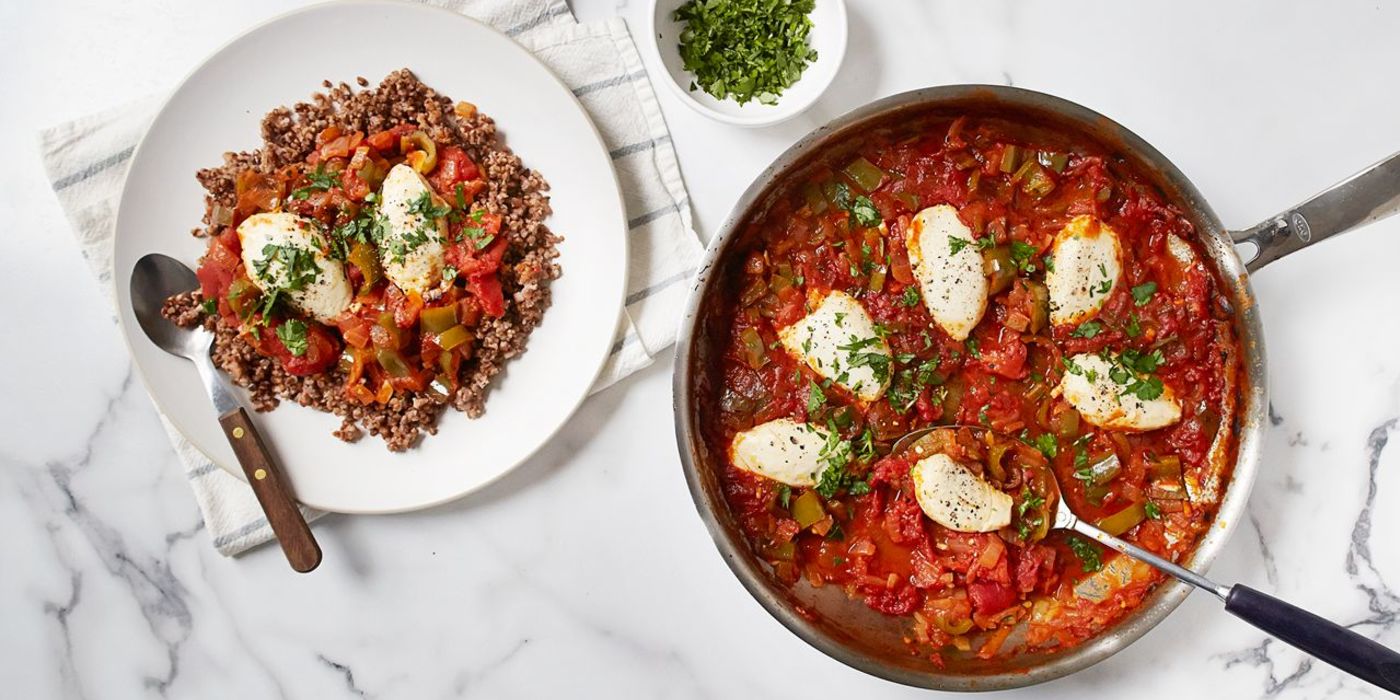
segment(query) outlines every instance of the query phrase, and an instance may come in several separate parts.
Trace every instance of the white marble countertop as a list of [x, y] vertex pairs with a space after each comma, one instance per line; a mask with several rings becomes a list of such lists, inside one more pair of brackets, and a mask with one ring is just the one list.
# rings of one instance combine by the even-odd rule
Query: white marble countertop
[[[35, 130], [142, 93], [166, 90], [215, 46], [291, 2], [0, 3], [1, 148], [9, 157], [0, 172], [0, 298], [10, 300], [0, 347], [0, 650], [0, 694], [9, 697], [765, 697], [911, 697], [921, 694], [844, 668], [786, 632], [746, 594], [718, 557], [685, 489], [671, 434], [669, 352], [651, 369], [588, 401], [555, 443], [497, 486], [444, 508], [400, 516], [326, 518], [315, 527], [327, 557], [314, 576], [292, 576], [277, 548], [264, 548], [232, 561], [216, 554], [105, 306], [40, 172]], [[1229, 226], [1247, 226], [1400, 148], [1400, 6], [1369, 1], [1301, 2], [1049, 3], [850, 0], [850, 50], [834, 88], [807, 114], [781, 127], [747, 131], [706, 121], [659, 89], [703, 237], [712, 234], [750, 178], [792, 141], [820, 122], [877, 97], [924, 85], [967, 82], [1009, 83], [1055, 93], [1105, 112], [1155, 144], [1197, 182]], [[1249, 514], [1210, 573], [1224, 582], [1248, 582], [1400, 647], [1400, 450], [1385, 447], [1400, 419], [1399, 217], [1278, 262], [1255, 278], [1270, 351], [1274, 417]], [[1101, 665], [1016, 696], [1053, 697], [1378, 697], [1380, 693], [1265, 637], [1198, 594], [1141, 641]], [[620, 13], [638, 30], [648, 3], [575, 0], [582, 20]]]

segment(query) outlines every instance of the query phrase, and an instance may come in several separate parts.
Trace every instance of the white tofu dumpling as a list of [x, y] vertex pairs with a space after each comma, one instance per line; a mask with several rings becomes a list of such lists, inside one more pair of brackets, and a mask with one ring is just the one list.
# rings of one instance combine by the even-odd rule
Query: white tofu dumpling
[[911, 469], [916, 498], [925, 514], [940, 525], [959, 532], [991, 532], [1010, 525], [1013, 502], [1012, 497], [1002, 492], [963, 465], [945, 454], [937, 453], [920, 460]]
[[428, 219], [424, 214], [426, 209], [445, 206], [445, 202], [433, 193], [427, 181], [411, 167], [402, 163], [390, 169], [381, 187], [380, 209], [387, 223], [385, 234], [379, 244], [380, 259], [386, 277], [405, 292], [423, 293], [440, 285], [445, 264], [444, 234], [445, 222], [442, 218]]
[[973, 243], [971, 231], [961, 220], [953, 206], [942, 204], [923, 209], [911, 220], [906, 236], [907, 253], [927, 309], [937, 325], [955, 340], [964, 341], [984, 316], [987, 305], [988, 281], [984, 272], [982, 252]]
[[1180, 420], [1182, 414], [1181, 407], [1170, 386], [1163, 386], [1161, 395], [1148, 401], [1125, 391], [1126, 387], [1111, 377], [1112, 363], [1097, 354], [1083, 353], [1066, 359], [1068, 368], [1057, 389], [1064, 399], [1079, 412], [1086, 421], [1097, 427], [1129, 431], [1149, 431], [1170, 425]]
[[780, 340], [787, 351], [804, 362], [818, 374], [845, 388], [862, 401], [870, 402], [878, 399], [889, 385], [891, 377], [891, 353], [888, 343], [876, 330], [875, 322], [857, 299], [842, 291], [832, 291], [814, 302], [812, 311], [797, 322], [779, 331]]
[[1092, 318], [1097, 314], [1119, 283], [1122, 271], [1122, 253], [1118, 235], [1111, 227], [1088, 215], [1079, 215], [1065, 225], [1055, 238], [1052, 249], [1052, 266], [1046, 278], [1050, 302], [1050, 319], [1053, 324], [1079, 324]]
[[353, 293], [341, 262], [328, 258], [323, 251], [317, 227], [309, 220], [289, 212], [256, 213], [239, 224], [237, 233], [242, 249], [241, 257], [250, 279], [265, 294], [276, 288], [294, 309], [323, 322], [328, 322], [349, 307]]
[[813, 487], [819, 482], [821, 473], [827, 465], [822, 458], [822, 452], [831, 435], [828, 430], [812, 425], [798, 422], [788, 418], [780, 418], [759, 425], [735, 435], [730, 448], [732, 464], [746, 471], [795, 487]]

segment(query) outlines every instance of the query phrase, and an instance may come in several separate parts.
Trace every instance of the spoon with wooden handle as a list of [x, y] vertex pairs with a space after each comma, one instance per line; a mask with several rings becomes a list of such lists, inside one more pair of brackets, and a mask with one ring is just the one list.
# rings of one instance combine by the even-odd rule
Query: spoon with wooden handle
[[[1211, 593], [1224, 602], [1226, 611], [1281, 640], [1350, 674], [1391, 692], [1400, 694], [1400, 654], [1347, 628], [1242, 584], [1224, 585], [1112, 535], [1076, 516], [1060, 495], [1060, 489], [1053, 469], [1049, 469], [1048, 487], [1054, 492], [1043, 495], [1048, 503], [1053, 503], [1053, 529], [1071, 530], [1154, 567], [1188, 584]], [[916, 461], [933, 453], [919, 440], [936, 430], [970, 430], [982, 439], [994, 432], [977, 426], [937, 426], [913, 431], [899, 438], [893, 445], [891, 453]], [[1014, 437], [1000, 435], [999, 440], [1014, 441]]]
[[201, 326], [183, 329], [162, 316], [161, 307], [170, 296], [198, 288], [199, 283], [194, 273], [179, 260], [160, 254], [148, 254], [137, 261], [130, 283], [130, 295], [137, 320], [149, 339], [163, 350], [193, 362], [219, 416], [219, 422], [292, 568], [303, 573], [315, 569], [321, 561], [322, 553], [298, 507], [288, 483], [267, 449], [248, 414], [238, 402], [229, 381], [215, 366], [210, 355], [214, 335]]

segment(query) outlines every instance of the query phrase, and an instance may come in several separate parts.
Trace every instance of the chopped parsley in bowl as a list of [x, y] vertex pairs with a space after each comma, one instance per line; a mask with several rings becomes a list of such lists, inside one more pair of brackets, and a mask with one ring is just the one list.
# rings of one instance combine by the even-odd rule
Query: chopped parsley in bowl
[[673, 18], [685, 24], [678, 46], [686, 70], [694, 75], [689, 90], [701, 89], [717, 98], [734, 100], [741, 105], [755, 99], [763, 104], [776, 104], [783, 91], [797, 82], [809, 64], [818, 58], [818, 52], [807, 42], [812, 25], [810, 16], [816, 0], [690, 0], [673, 12]]
[[711, 118], [740, 126], [763, 126], [787, 120], [813, 104], [834, 79], [845, 53], [847, 22], [844, 0], [655, 0], [650, 35], [657, 55], [670, 77], [671, 91], [687, 106]]

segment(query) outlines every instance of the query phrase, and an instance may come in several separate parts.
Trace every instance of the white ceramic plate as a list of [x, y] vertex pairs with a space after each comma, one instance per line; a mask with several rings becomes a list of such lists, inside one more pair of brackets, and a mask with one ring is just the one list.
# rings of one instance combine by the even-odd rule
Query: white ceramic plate
[[[194, 267], [207, 242], [188, 235], [203, 214], [203, 191], [194, 178], [198, 169], [219, 164], [225, 151], [257, 148], [261, 117], [272, 108], [306, 100], [325, 80], [352, 82], [360, 75], [374, 83], [397, 68], [409, 67], [428, 85], [455, 100], [470, 101], [496, 120], [505, 142], [550, 182], [553, 214], [546, 224], [565, 239], [559, 250], [563, 276], [553, 283], [553, 304], [529, 340], [528, 349], [497, 377], [483, 416], [475, 421], [450, 408], [441, 418], [439, 434], [426, 436], [417, 448], [394, 455], [373, 435], [349, 445], [331, 435], [341, 418], [290, 403], [255, 418], [304, 504], [329, 511], [364, 513], [405, 511], [435, 505], [477, 490], [520, 464], [552, 437], [586, 395], [610, 349], [623, 298], [627, 254], [625, 213], [611, 162], [596, 130], [570, 90], [528, 52], [490, 27], [453, 12], [415, 4], [365, 1], [320, 5], [282, 16], [241, 36], [206, 60], [171, 96], [133, 156], [118, 215], [114, 241], [114, 282], [122, 328], [137, 366], [155, 402], [181, 433], [222, 468], [243, 478], [191, 363], [160, 351], [139, 330], [129, 302], [129, 279], [137, 258], [154, 251], [171, 255]], [[331, 40], [327, 37], [373, 37], [365, 40]]]
[[684, 25], [673, 19], [675, 10], [688, 0], [653, 0], [650, 31], [646, 41], [656, 52], [670, 79], [665, 81], [684, 104], [701, 114], [725, 123], [748, 127], [756, 127], [777, 124], [798, 115], [812, 105], [830, 85], [838, 72], [846, 49], [848, 28], [845, 0], [817, 0], [810, 15], [812, 26], [808, 38], [809, 45], [818, 52], [817, 60], [808, 65], [799, 79], [781, 94], [775, 104], [765, 105], [753, 100], [741, 105], [732, 99], [718, 99], [702, 90], [688, 90], [694, 76], [685, 69], [677, 46]]

